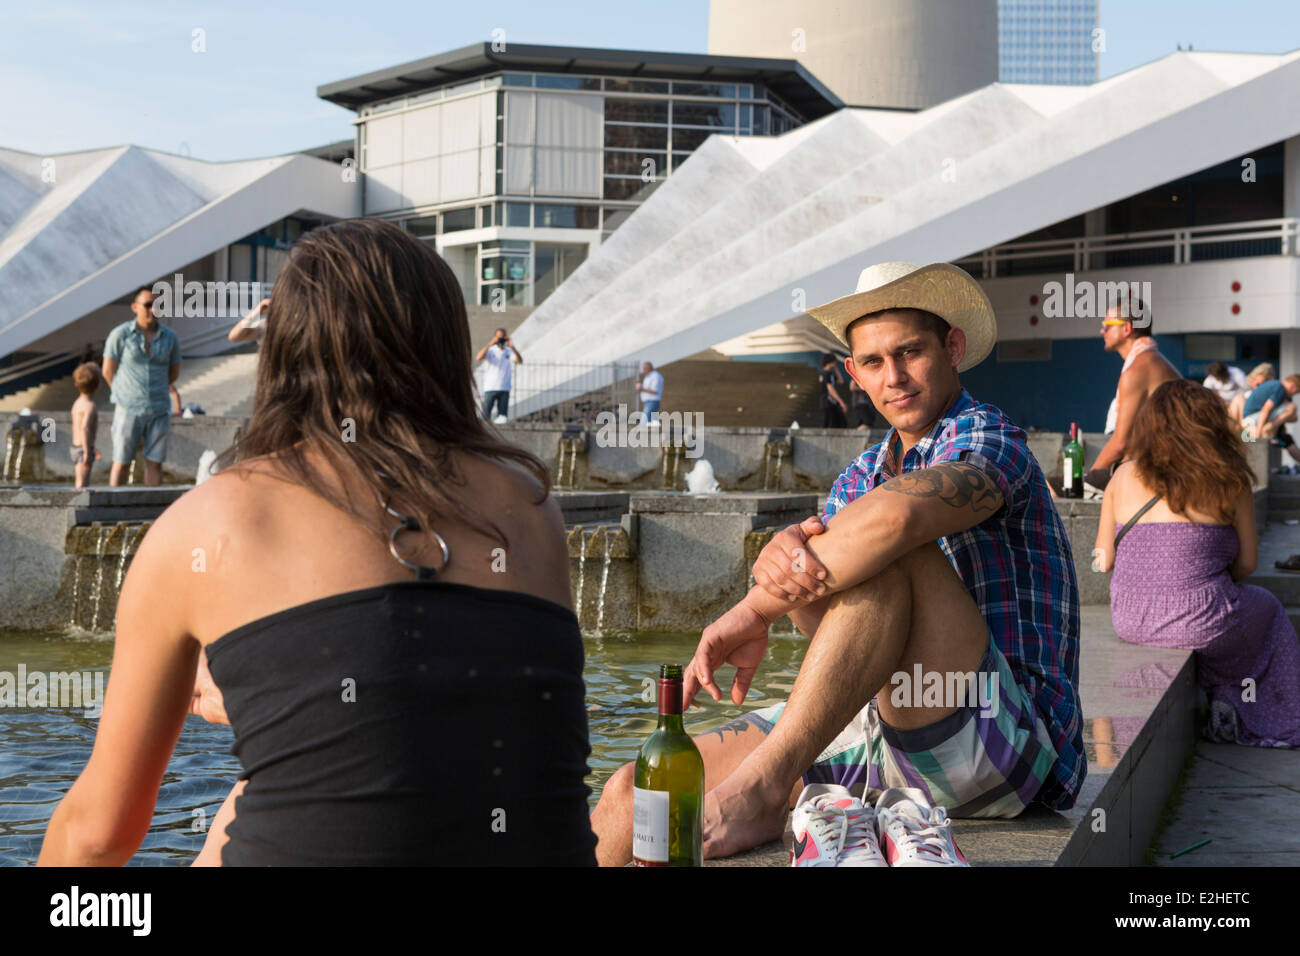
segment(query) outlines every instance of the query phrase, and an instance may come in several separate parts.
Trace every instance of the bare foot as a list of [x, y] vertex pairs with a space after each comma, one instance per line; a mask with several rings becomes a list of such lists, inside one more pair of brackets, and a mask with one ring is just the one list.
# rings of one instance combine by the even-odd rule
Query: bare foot
[[773, 799], [758, 786], [745, 784], [741, 774], [735, 772], [706, 795], [703, 818], [703, 857], [711, 858], [728, 856], [779, 838], [783, 832], [789, 807], [787, 793]]

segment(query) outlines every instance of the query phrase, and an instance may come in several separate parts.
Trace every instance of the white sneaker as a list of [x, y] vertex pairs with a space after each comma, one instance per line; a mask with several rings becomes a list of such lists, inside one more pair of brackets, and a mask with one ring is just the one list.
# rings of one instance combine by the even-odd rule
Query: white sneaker
[[843, 786], [832, 784], [813, 784], [805, 787], [798, 800], [792, 815], [792, 827], [795, 839], [791, 854], [791, 867], [818, 866], [886, 866], [876, 838], [874, 809], [864, 805]]
[[877, 832], [889, 867], [904, 867], [970, 866], [953, 840], [950, 821], [943, 807], [932, 807], [924, 792], [915, 788], [890, 788], [882, 794], [875, 808]]

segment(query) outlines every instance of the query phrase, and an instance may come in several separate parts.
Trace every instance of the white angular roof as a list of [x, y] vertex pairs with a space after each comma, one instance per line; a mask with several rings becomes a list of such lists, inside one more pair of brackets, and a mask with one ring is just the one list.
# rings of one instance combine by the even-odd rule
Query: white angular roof
[[[993, 84], [918, 113], [848, 108], [774, 139], [715, 135], [512, 334], [531, 362], [675, 361], [724, 341], [791, 318], [802, 310], [852, 292], [860, 269], [879, 261], [949, 262], [1300, 133], [1300, 53], [1265, 55], [1196, 52], [1175, 54], [1087, 87]], [[559, 398], [559, 394], [515, 395], [511, 412], [524, 415]]]
[[127, 293], [299, 210], [339, 219], [360, 214], [360, 187], [343, 181], [338, 165], [303, 154], [225, 163], [211, 163], [132, 146], [126, 146], [46, 157], [0, 148], [0, 350], [0, 356], [15, 351]]

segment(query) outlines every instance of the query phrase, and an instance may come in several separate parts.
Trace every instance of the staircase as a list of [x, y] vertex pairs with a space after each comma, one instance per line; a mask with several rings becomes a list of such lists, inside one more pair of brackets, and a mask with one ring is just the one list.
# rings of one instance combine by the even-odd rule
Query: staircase
[[[72, 374], [24, 389], [0, 398], [0, 411], [18, 411], [27, 408], [37, 411], [69, 411], [79, 395], [73, 381]], [[102, 387], [96, 395], [96, 404], [101, 408], [109, 408], [108, 390]]]
[[[184, 359], [176, 386], [184, 403], [195, 402], [209, 415], [243, 417], [250, 413], [256, 379], [257, 353], [228, 353], [223, 355]], [[68, 411], [79, 395], [70, 375], [0, 398], [0, 411], [17, 411], [28, 408], [38, 411]], [[111, 409], [109, 386], [102, 384], [95, 397], [96, 405], [102, 409]]]
[[[1274, 566], [1274, 562], [1300, 553], [1300, 476], [1270, 474], [1269, 479], [1267, 524], [1260, 538], [1257, 571], [1247, 579], [1248, 583], [1264, 587], [1278, 597], [1284, 606], [1293, 625], [1300, 631], [1300, 573], [1281, 571]], [[1270, 457], [1276, 461], [1276, 455]]]
[[180, 376], [176, 384], [183, 404], [194, 402], [202, 407], [207, 415], [241, 417], [247, 415], [251, 407], [256, 384], [257, 364], [257, 352], [222, 355], [186, 360], [182, 363]]

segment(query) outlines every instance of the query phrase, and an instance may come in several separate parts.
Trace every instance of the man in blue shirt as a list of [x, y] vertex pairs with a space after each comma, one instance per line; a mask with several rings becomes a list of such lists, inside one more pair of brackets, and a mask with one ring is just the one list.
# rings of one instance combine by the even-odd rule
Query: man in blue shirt
[[[785, 614], [812, 640], [787, 703], [749, 713], [695, 739], [705, 765], [704, 856], [724, 856], [779, 836], [792, 803], [805, 785], [830, 784], [857, 789], [917, 788], [956, 817], [1014, 817], [1032, 802], [1063, 811], [1074, 804], [1086, 771], [1079, 694], [1079, 595], [1069, 540], [1022, 429], [963, 389], [957, 375], [989, 355], [997, 338], [993, 309], [978, 283], [956, 266], [886, 263], [864, 270], [855, 293], [809, 311], [851, 352], [844, 366], [892, 426], [885, 439], [850, 463], [832, 487], [823, 514], [778, 533], [753, 565], [755, 588], [706, 630], [683, 679], [684, 702], [701, 689], [721, 700], [713, 672], [725, 661], [736, 666], [730, 701], [740, 707], [765, 655], [769, 625]], [[592, 819], [601, 865], [620, 865], [629, 859], [635, 795], [630, 764], [608, 780]]]
[[178, 334], [159, 323], [153, 312], [154, 295], [151, 289], [141, 288], [131, 306], [134, 318], [113, 329], [107, 338], [104, 351], [103, 378], [111, 387], [111, 399], [115, 406], [112, 426], [113, 450], [110, 485], [119, 486], [142, 441], [144, 446], [145, 471], [144, 484], [154, 486], [161, 484], [162, 463], [165, 459], [171, 409], [169, 386], [179, 377], [180, 348]]
[[1249, 393], [1243, 407], [1243, 426], [1254, 440], [1274, 436], [1284, 423], [1297, 421], [1297, 409], [1291, 399], [1300, 389], [1300, 375], [1292, 374], [1281, 381], [1273, 380], [1263, 382]]

